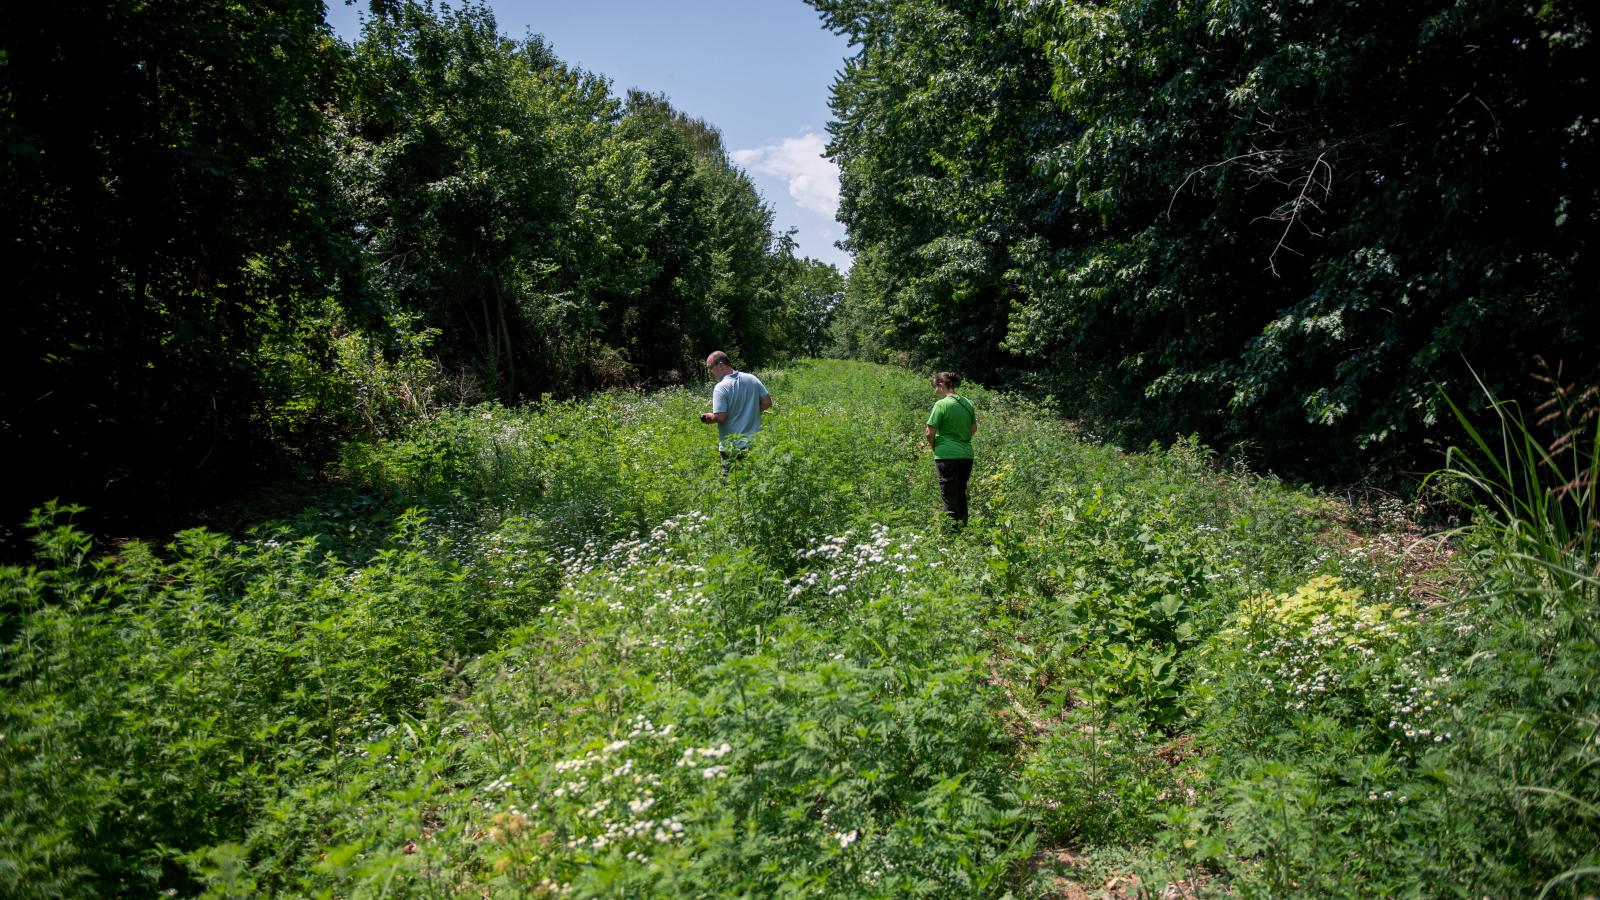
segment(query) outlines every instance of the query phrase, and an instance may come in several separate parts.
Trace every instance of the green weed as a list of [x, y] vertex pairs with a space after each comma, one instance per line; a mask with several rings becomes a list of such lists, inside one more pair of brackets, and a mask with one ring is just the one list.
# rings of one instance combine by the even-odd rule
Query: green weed
[[[1596, 722], [1583, 533], [1569, 516], [1557, 558], [1531, 545], [1518, 506], [1490, 506], [1458, 540], [1477, 587], [1441, 605], [1417, 605], [1391, 565], [1342, 539], [1334, 502], [1240, 472], [1222, 472], [1196, 442], [1137, 456], [1080, 440], [1025, 400], [972, 389], [980, 418], [971, 528], [947, 531], [920, 432], [932, 394], [919, 378], [895, 369], [830, 361], [762, 374], [776, 401], [754, 450], [721, 477], [713, 432], [696, 421], [705, 392], [626, 393], [520, 410], [488, 405], [438, 414], [392, 440], [351, 447], [324, 500], [261, 523], [244, 541], [197, 529], [162, 545], [97, 546], [58, 504], [33, 517], [37, 561], [0, 571], [6, 699], [0, 721], [0, 891], [19, 896], [143, 893], [443, 896], [449, 894], [987, 896], [1048, 891], [1055, 878], [1093, 874], [1104, 883], [1254, 896], [1578, 892], [1593, 866]], [[1457, 483], [1493, 488], [1492, 468], [1477, 468]], [[1590, 501], [1569, 488], [1561, 516]], [[1094, 860], [1059, 871], [1039, 860]]]

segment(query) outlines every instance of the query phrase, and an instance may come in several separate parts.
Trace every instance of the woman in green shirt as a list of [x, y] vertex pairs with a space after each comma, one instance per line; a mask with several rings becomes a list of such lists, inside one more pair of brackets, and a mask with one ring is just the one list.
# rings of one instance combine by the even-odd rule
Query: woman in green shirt
[[961, 379], [954, 372], [938, 372], [932, 379], [933, 390], [941, 397], [934, 405], [925, 427], [925, 437], [933, 451], [936, 472], [945, 509], [959, 528], [966, 524], [968, 517], [967, 487], [973, 464], [972, 439], [978, 428], [975, 410], [970, 401], [954, 392]]

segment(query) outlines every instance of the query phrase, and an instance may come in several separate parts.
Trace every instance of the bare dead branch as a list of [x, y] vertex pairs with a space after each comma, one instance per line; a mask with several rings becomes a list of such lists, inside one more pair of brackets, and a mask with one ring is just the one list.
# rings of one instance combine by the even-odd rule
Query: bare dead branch
[[[1267, 156], [1284, 154], [1289, 151], [1277, 150], [1259, 150], [1234, 156], [1216, 163], [1207, 164], [1191, 171], [1174, 191], [1169, 201], [1167, 215], [1170, 221], [1171, 212], [1177, 197], [1186, 185], [1197, 176], [1201, 175], [1210, 170], [1226, 166], [1242, 160]], [[1252, 169], [1253, 174], [1266, 171], [1265, 169]]]
[[[1300, 220], [1302, 211], [1308, 207], [1320, 212], [1322, 208], [1309, 196], [1314, 183], [1320, 188], [1323, 200], [1332, 194], [1333, 169], [1326, 161], [1326, 150], [1317, 156], [1308, 172], [1300, 180], [1300, 192], [1294, 201], [1276, 210], [1272, 218], [1286, 221], [1285, 228], [1269, 257], [1268, 269], [1275, 276], [1279, 275], [1275, 265], [1279, 250], [1288, 249], [1292, 252], [1297, 252], [1287, 246], [1287, 240], [1296, 222]], [[1325, 170], [1321, 184], [1317, 183], [1318, 169]]]

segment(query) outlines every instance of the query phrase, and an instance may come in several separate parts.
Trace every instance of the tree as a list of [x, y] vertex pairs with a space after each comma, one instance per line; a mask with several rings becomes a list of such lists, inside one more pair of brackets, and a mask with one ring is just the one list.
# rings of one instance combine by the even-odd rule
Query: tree
[[693, 371], [705, 345], [742, 346], [757, 360], [767, 352], [761, 310], [771, 304], [771, 215], [746, 177], [728, 164], [715, 128], [677, 112], [664, 97], [635, 91], [619, 103], [603, 79], [567, 68], [538, 37], [517, 44], [499, 35], [492, 14], [479, 4], [442, 12], [415, 2], [389, 6], [371, 22], [355, 50], [352, 96], [340, 115], [341, 181], [377, 295], [441, 332], [446, 365], [471, 372], [504, 401], [589, 387], [674, 379]]
[[996, 377], [1018, 363], [1003, 345], [1015, 293], [1007, 277], [1007, 247], [1036, 230], [1053, 211], [1053, 200], [1032, 170], [1033, 151], [1060, 123], [1048, 96], [1050, 73], [1042, 58], [1028, 48], [1012, 17], [997, 4], [969, 2], [813, 2], [830, 26], [848, 33], [863, 47], [835, 83], [829, 152], [841, 167], [841, 217], [849, 231], [847, 244], [885, 292], [879, 305], [886, 317], [882, 329], [893, 346], [910, 352], [915, 361]]
[[1256, 446], [1256, 459], [1286, 471], [1334, 478], [1418, 463], [1444, 435], [1440, 392], [1476, 397], [1469, 361], [1502, 396], [1518, 394], [1539, 355], [1565, 359], [1568, 371], [1594, 371], [1597, 328], [1591, 244], [1600, 207], [1588, 76], [1592, 15], [1576, 2], [1521, 6], [1470, 0], [1344, 4], [1143, 2], [1018, 5], [991, 0], [815, 0], [826, 21], [862, 47], [835, 84], [832, 152], [843, 168], [842, 213], [858, 256], [855, 275], [882, 292], [872, 305], [892, 343], [938, 365], [1021, 365], [1028, 377], [1139, 441], [1197, 432], [1212, 441]]
[[833, 346], [833, 325], [836, 313], [844, 300], [846, 279], [833, 265], [808, 258], [790, 259], [781, 278], [783, 283], [784, 339], [790, 350], [811, 357], [821, 356]]
[[354, 228], [370, 261], [374, 289], [441, 331], [450, 360], [473, 371], [502, 399], [514, 400], [535, 385], [529, 371], [540, 365], [530, 350], [540, 346], [537, 325], [548, 295], [555, 291], [556, 239], [570, 224], [573, 187], [562, 156], [548, 139], [551, 115], [534, 86], [550, 67], [540, 43], [521, 48], [499, 34], [487, 8], [473, 4], [439, 14], [416, 3], [407, 3], [369, 21], [354, 56], [352, 95], [341, 116], [341, 183], [356, 217]]
[[299, 325], [320, 313], [330, 284], [350, 269], [351, 255], [330, 221], [326, 123], [321, 110], [331, 97], [340, 56], [316, 2], [271, 0], [245, 5], [209, 0], [158, 2], [6, 4], [0, 12], [0, 97], [4, 97], [0, 181], [7, 212], [0, 237], [11, 258], [3, 352], [15, 373], [0, 386], [0, 446], [18, 476], [6, 480], [5, 515], [59, 493], [124, 509], [174, 496], [193, 497], [252, 470], [272, 441], [266, 381], [277, 362], [273, 346], [317, 346]]

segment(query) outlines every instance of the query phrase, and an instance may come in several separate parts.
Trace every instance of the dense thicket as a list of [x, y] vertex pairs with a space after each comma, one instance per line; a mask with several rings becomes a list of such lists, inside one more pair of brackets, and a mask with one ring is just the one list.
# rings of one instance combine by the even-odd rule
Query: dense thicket
[[[1075, 441], [1037, 408], [976, 389], [986, 467], [975, 483], [977, 525], [959, 538], [940, 532], [936, 486], [926, 455], [910, 452], [931, 397], [926, 381], [906, 371], [833, 360], [764, 373], [782, 411], [763, 428], [761, 448], [722, 478], [711, 433], [695, 419], [703, 391], [620, 392], [514, 410], [492, 403], [431, 417], [400, 438], [361, 444], [348, 456], [350, 483], [240, 541], [196, 528], [161, 546], [132, 541], [103, 556], [60, 509], [33, 518], [34, 560], [0, 568], [0, 633], [0, 762], [0, 895], [12, 897], [147, 896], [999, 897], [1043, 895], [1025, 887], [1033, 841], [1056, 821], [1115, 814], [1150, 831], [1156, 791], [1111, 793], [1155, 766], [1131, 753], [1114, 756], [1118, 782], [1095, 785], [1077, 776], [1104, 719], [1064, 715], [1062, 693], [1101, 678], [1133, 708], [1173, 708], [1199, 639], [1220, 625], [1232, 600], [1323, 562], [1304, 554], [1314, 501], [1278, 486], [1200, 477], [1185, 458], [1132, 456]], [[1014, 709], [1055, 736], [1013, 731]], [[1152, 740], [1131, 717], [1123, 733]]]
[[[0, 383], [0, 451], [25, 478], [7, 478], [7, 498], [36, 491], [104, 489], [148, 496], [171, 489], [198, 472], [220, 471], [268, 427], [270, 398], [290, 345], [317, 355], [328, 345], [297, 332], [317, 312], [350, 261], [329, 222], [329, 173], [322, 150], [326, 127], [318, 108], [330, 100], [340, 53], [323, 26], [321, 4], [310, 0], [273, 0], [247, 6], [220, 2], [5, 4], [0, 18], [0, 186], [5, 208], [0, 237], [6, 249], [6, 320], [0, 350], [14, 374]], [[15, 506], [6, 504], [7, 523], [20, 521]]]
[[491, 403], [441, 412], [397, 438], [351, 445], [342, 484], [241, 540], [194, 528], [161, 545], [129, 540], [107, 554], [58, 507], [32, 518], [33, 560], [0, 571], [0, 896], [617, 897], [1051, 897], [1117, 882], [1152, 898], [1592, 897], [1600, 866], [1600, 703], [1597, 454], [1482, 446], [1443, 476], [1476, 501], [1476, 526], [1459, 532], [1450, 572], [1437, 543], [1395, 530], [1404, 503], [1369, 506], [1367, 534], [1350, 528], [1360, 511], [1272, 479], [1219, 471], [1193, 441], [1144, 455], [1079, 440], [1043, 407], [964, 384], [981, 417], [970, 528], [945, 531], [932, 466], [916, 446], [931, 390], [907, 370], [827, 360], [762, 373], [779, 402], [754, 452], [722, 477], [699, 388], [611, 393], [514, 409]]
[[1540, 356], [1581, 378], [1595, 365], [1594, 242], [1597, 221], [1596, 104], [1586, 82], [1594, 63], [1592, 12], [1574, 1], [1522, 4], [1461, 0], [1396, 3], [1206, 2], [1007, 3], [1000, 0], [811, 0], [830, 25], [861, 47], [835, 84], [831, 152], [842, 166], [842, 210], [858, 260], [842, 319], [865, 352], [896, 352], [984, 376], [1020, 370], [1075, 406], [1144, 439], [1197, 432], [1207, 439], [1252, 447], [1255, 459], [1291, 470], [1351, 473], [1416, 458], [1442, 426], [1440, 391], [1475, 397], [1469, 365], [1504, 396], [1524, 394]]
[[128, 510], [150, 500], [193, 499], [288, 460], [320, 461], [344, 436], [382, 431], [440, 399], [489, 397], [509, 401], [600, 386], [671, 381], [693, 372], [707, 349], [721, 346], [749, 365], [804, 346], [809, 311], [782, 280], [804, 266], [747, 177], [728, 161], [718, 132], [648, 93], [614, 97], [605, 78], [565, 66], [540, 39], [507, 40], [485, 7], [436, 8], [430, 3], [378, 3], [360, 41], [348, 46], [331, 37], [320, 0], [267, 0], [246, 5], [202, 2], [15, 4], [0, 6], [0, 184], [6, 211], [0, 235], [10, 258], [4, 353], [17, 375], [0, 385], [0, 451], [31, 478], [8, 481], [1, 507], [13, 523], [25, 507], [55, 495]]

